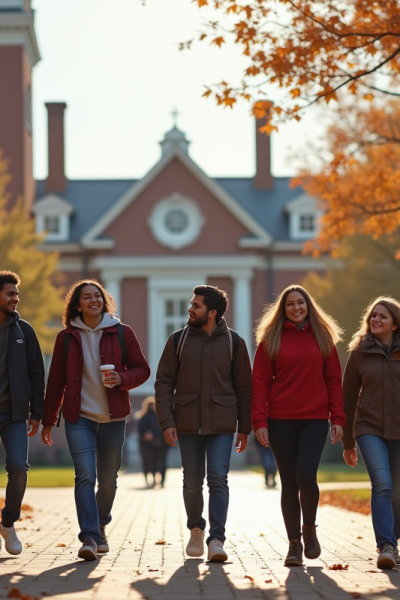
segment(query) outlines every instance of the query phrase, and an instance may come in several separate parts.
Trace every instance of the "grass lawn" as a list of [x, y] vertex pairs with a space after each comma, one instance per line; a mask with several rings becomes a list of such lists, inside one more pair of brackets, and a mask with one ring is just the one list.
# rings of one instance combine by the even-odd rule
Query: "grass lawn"
[[[28, 473], [28, 487], [73, 487], [74, 483], [74, 469], [70, 467], [31, 467]], [[7, 473], [1, 471], [0, 476], [0, 488], [4, 488], [7, 482]]]
[[[343, 482], [368, 481], [369, 479], [367, 472], [363, 463], [361, 461], [357, 468], [352, 468], [343, 463], [327, 463], [321, 464], [318, 473], [318, 483], [335, 482]], [[263, 467], [257, 465], [247, 467], [251, 470], [263, 474]]]
[[322, 505], [327, 504], [367, 515], [370, 515], [370, 489], [354, 489], [348, 490], [345, 489], [341, 490], [336, 490], [322, 491], [320, 495], [320, 504]]

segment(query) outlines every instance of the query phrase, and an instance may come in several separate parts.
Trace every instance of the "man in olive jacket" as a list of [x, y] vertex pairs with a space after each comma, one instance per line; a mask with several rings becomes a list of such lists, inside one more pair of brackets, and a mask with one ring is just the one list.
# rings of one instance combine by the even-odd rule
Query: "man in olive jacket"
[[225, 292], [215, 287], [205, 285], [195, 287], [189, 310], [188, 326], [181, 332], [175, 332], [170, 335], [160, 360], [156, 378], [156, 406], [159, 425], [163, 432], [166, 442], [172, 446], [179, 440], [183, 470], [183, 496], [188, 519], [187, 524], [191, 534], [186, 550], [188, 556], [199, 557], [204, 553], [204, 531], [207, 523], [202, 516], [203, 508], [202, 488], [207, 464], [207, 481], [210, 495], [209, 502], [210, 534], [207, 540], [209, 561], [223, 561], [228, 558], [223, 546], [229, 498], [227, 478], [234, 433], [238, 430], [236, 443], [237, 451], [241, 452], [246, 448], [248, 436], [251, 431], [251, 366], [245, 342], [238, 334], [228, 329], [223, 316], [228, 306], [228, 300]]
[[20, 517], [21, 506], [26, 487], [29, 466], [27, 462], [28, 438], [36, 434], [42, 417], [44, 398], [44, 367], [42, 353], [35, 333], [30, 324], [20, 318], [16, 309], [19, 301], [19, 287], [20, 281], [18, 275], [10, 271], [0, 271], [0, 436], [5, 450], [8, 479], [6, 490], [5, 505], [1, 512], [0, 532], [5, 541], [6, 550], [15, 556], [22, 552], [22, 545], [16, 534], [14, 524]]

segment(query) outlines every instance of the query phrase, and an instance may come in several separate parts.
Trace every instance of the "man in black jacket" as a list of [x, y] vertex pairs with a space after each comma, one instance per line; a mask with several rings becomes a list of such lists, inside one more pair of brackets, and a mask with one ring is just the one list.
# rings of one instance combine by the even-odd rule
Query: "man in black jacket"
[[6, 470], [8, 474], [5, 503], [0, 524], [0, 531], [5, 541], [6, 550], [11, 554], [16, 555], [22, 553], [22, 545], [16, 534], [14, 524], [19, 518], [27, 481], [27, 474], [29, 467], [27, 462], [28, 446], [28, 438], [37, 433], [42, 415], [44, 398], [44, 369], [42, 353], [35, 332], [29, 323], [20, 319], [16, 309], [19, 301], [19, 276], [10, 271], [0, 271], [0, 434], [6, 454]]

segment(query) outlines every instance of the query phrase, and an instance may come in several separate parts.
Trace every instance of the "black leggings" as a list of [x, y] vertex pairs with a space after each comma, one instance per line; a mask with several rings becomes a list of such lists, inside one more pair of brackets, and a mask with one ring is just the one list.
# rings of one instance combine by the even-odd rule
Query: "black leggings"
[[308, 526], [314, 526], [319, 499], [319, 489], [317, 483], [317, 472], [328, 431], [328, 421], [323, 419], [294, 420], [274, 419], [269, 419], [269, 438], [279, 470], [282, 485], [281, 504], [283, 516], [289, 540], [301, 538], [301, 511], [303, 515], [303, 523]]

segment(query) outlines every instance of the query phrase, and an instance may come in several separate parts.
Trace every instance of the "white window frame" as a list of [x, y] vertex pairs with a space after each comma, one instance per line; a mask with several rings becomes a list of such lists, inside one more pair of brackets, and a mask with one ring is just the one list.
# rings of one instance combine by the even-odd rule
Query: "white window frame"
[[49, 213], [47, 214], [38, 214], [36, 217], [36, 232], [41, 234], [46, 232], [45, 223], [46, 218], [51, 218], [55, 217], [59, 219], [59, 232], [47, 232], [45, 238], [47, 242], [54, 241], [68, 241], [70, 234], [70, 220], [69, 215], [63, 214], [59, 214]]
[[[198, 206], [194, 201], [180, 194], [173, 194], [158, 202], [154, 208], [148, 220], [151, 230], [155, 238], [163, 245], [177, 250], [187, 246], [195, 242], [199, 235], [205, 223], [205, 219]], [[182, 232], [173, 232], [168, 229], [165, 222], [168, 214], [173, 209], [180, 210], [186, 214], [188, 221], [188, 225]]]
[[[305, 240], [310, 239], [317, 237], [320, 228], [319, 224], [319, 220], [322, 215], [322, 211], [318, 211], [310, 209], [303, 209], [298, 211], [292, 211], [289, 216], [289, 231], [291, 239]], [[306, 231], [301, 229], [301, 216], [310, 216], [311, 214], [314, 218], [314, 222], [315, 226], [313, 230]]]

